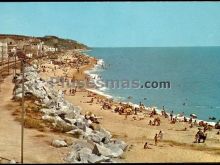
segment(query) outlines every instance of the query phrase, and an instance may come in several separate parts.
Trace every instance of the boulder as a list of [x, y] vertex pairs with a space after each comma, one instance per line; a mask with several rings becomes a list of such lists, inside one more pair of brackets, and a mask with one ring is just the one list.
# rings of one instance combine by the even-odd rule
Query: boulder
[[55, 123], [53, 123], [54, 127], [54, 129], [62, 132], [66, 132], [70, 131], [75, 128], [74, 126], [66, 122], [60, 118], [61, 117], [56, 116], [55, 121]]
[[52, 146], [57, 147], [67, 147], [67, 143], [65, 141], [61, 140], [53, 140], [52, 142]]
[[123, 154], [123, 150], [116, 144], [110, 144], [110, 146], [109, 144], [107, 148], [111, 150], [112, 156], [112, 157], [116, 158], [122, 155]]
[[9, 164], [16, 164], [16, 161], [14, 160], [10, 160]]
[[88, 139], [89, 139], [96, 143], [100, 143], [101, 142], [103, 137], [101, 136], [96, 133], [92, 133], [88, 135]]
[[89, 143], [86, 141], [77, 141], [73, 146], [72, 150], [69, 154], [64, 160], [70, 163], [95, 163], [110, 162], [110, 158], [106, 157], [102, 155], [99, 156], [92, 153], [92, 148], [93, 150], [94, 146], [91, 142]]
[[42, 108], [40, 111], [44, 113], [46, 115], [55, 116], [56, 112], [55, 109]]
[[101, 132], [104, 137], [102, 138], [102, 142], [105, 144], [109, 143], [111, 139], [112, 136], [110, 132], [105, 130], [104, 128], [100, 128], [100, 134]]
[[112, 157], [112, 153], [111, 150], [105, 147], [98, 144], [95, 144], [94, 149], [92, 151], [93, 154], [100, 156], [102, 155], [108, 157]]
[[48, 115], [44, 115], [43, 117], [42, 115], [42, 119], [51, 123], [54, 123], [56, 119], [54, 119], [56, 118]]
[[84, 137], [85, 134], [84, 131], [76, 127], [76, 128], [70, 131], [66, 132], [67, 133], [73, 135], [73, 137], [77, 138]]
[[78, 140], [71, 146], [73, 150], [78, 151], [82, 149], [83, 148], [88, 148], [92, 150], [93, 150], [93, 149], [95, 145], [92, 141], [82, 140]]
[[121, 148], [123, 150], [125, 150], [128, 145], [123, 141], [118, 139], [113, 139], [111, 143], [109, 144], [114, 144]]
[[107, 162], [111, 162], [111, 159], [109, 157], [101, 156], [103, 155], [99, 156], [98, 156], [94, 154], [90, 154], [88, 159], [88, 163], [100, 163]]

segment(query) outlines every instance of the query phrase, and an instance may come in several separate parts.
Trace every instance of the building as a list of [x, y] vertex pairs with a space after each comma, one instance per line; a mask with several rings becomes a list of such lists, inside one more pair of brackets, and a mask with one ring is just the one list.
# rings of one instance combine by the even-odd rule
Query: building
[[8, 56], [8, 44], [4, 42], [0, 42], [0, 57], [2, 61], [2, 57], [3, 59], [3, 60], [7, 58]]
[[4, 46], [3, 45], [4, 49], [3, 47], [4, 50], [4, 54], [3, 52], [4, 59], [9, 57], [8, 56], [8, 55], [11, 56], [14, 54], [17, 48], [17, 45], [15, 40], [11, 38], [7, 38], [9, 37], [2, 39], [0, 39], [0, 41]]
[[58, 48], [52, 47], [45, 45], [43, 45], [43, 48], [44, 52], [54, 52], [58, 51]]

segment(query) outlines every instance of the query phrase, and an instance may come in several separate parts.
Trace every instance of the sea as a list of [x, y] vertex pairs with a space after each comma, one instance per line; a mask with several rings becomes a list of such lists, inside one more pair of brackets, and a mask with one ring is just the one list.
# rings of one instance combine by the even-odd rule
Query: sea
[[[91, 50], [85, 53], [98, 59], [98, 64], [91, 70], [87, 72], [97, 80], [104, 82], [111, 80], [116, 80], [122, 82], [131, 82], [134, 80], [138, 80], [142, 85], [146, 82], [170, 82], [170, 88], [134, 88], [130, 87], [126, 88], [121, 87], [117, 88], [102, 86], [96, 90], [102, 94], [111, 97], [115, 100], [123, 102], [129, 102], [136, 104], [142, 103], [146, 106], [156, 107], [161, 110], [163, 105], [167, 113], [172, 111], [176, 114], [184, 113], [185, 116], [190, 116], [190, 114], [196, 114], [199, 119], [207, 121], [216, 122], [220, 119], [220, 47], [141, 47], [130, 48], [91, 48]], [[209, 117], [215, 117], [217, 120], [210, 120]]]

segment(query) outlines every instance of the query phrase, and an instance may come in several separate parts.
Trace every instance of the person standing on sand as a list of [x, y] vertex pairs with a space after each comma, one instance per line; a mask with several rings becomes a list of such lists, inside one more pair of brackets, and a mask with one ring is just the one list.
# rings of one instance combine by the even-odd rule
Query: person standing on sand
[[161, 141], [163, 138], [163, 131], [162, 133], [161, 129], [158, 135], [158, 136], [160, 139]]
[[137, 115], [137, 107], [135, 107], [134, 112], [135, 112], [134, 115]]
[[156, 147], [157, 146], [158, 140], [158, 136], [156, 132], [154, 139]]
[[173, 119], [173, 111], [171, 111], [170, 116], [172, 122]]

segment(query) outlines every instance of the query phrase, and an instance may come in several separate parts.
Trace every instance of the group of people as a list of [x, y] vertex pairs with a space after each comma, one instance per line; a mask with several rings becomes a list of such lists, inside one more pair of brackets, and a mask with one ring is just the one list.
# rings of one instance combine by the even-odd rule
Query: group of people
[[[163, 137], [164, 133], [161, 129], [158, 134], [157, 132], [154, 137], [155, 146], [157, 146], [158, 142], [159, 141], [163, 140]], [[144, 149], [151, 149], [148, 144], [148, 142], [145, 142], [144, 147]]]

